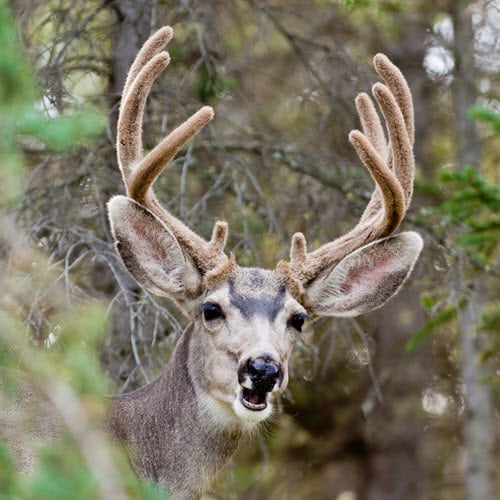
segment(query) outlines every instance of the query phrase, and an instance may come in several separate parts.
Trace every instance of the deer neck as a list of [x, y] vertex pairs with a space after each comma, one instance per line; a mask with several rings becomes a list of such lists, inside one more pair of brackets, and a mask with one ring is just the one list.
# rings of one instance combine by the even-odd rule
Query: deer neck
[[216, 474], [233, 454], [246, 433], [244, 428], [235, 424], [234, 420], [221, 420], [209, 407], [203, 397], [204, 392], [195, 368], [199, 363], [192, 359], [196, 350], [196, 333], [191, 323], [180, 338], [162, 374], [156, 380], [136, 391], [112, 398], [109, 425], [111, 431], [127, 448], [134, 466], [141, 475], [166, 487], [178, 498], [198, 498], [210, 484]]

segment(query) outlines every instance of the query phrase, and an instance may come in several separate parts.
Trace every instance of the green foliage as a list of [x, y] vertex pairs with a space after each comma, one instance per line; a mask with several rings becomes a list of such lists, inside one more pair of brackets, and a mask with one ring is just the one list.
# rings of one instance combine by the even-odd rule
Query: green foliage
[[446, 198], [441, 205], [428, 211], [430, 215], [437, 215], [440, 219], [440, 223], [442, 230], [450, 232], [455, 244], [465, 251], [475, 264], [487, 270], [490, 258], [495, 249], [500, 237], [500, 187], [488, 181], [473, 167], [466, 167], [462, 171], [454, 172], [445, 172], [440, 177], [440, 182]]
[[[62, 269], [48, 263], [44, 255], [34, 250], [4, 214], [0, 212], [0, 274], [3, 278], [0, 303], [0, 499], [47, 500], [72, 498], [76, 500], [102, 498], [103, 480], [85, 448], [85, 441], [92, 439], [98, 443], [95, 460], [105, 461], [124, 493], [121, 497], [153, 499], [164, 498], [155, 487], [142, 484], [131, 470], [127, 459], [109, 443], [100, 430], [106, 410], [106, 399], [102, 396], [112, 391], [99, 365], [98, 349], [107, 328], [104, 308], [96, 302], [81, 302], [75, 307], [63, 284], [65, 275]], [[2, 178], [0, 205], [7, 205], [19, 194], [23, 181], [23, 166], [20, 143], [59, 150], [72, 147], [79, 139], [102, 132], [103, 118], [93, 111], [83, 110], [70, 116], [51, 117], [39, 110], [40, 93], [29, 65], [23, 56], [16, 29], [5, 0], [0, 0], [0, 111], [2, 130], [0, 137], [0, 171]], [[12, 450], [16, 444], [34, 450], [39, 466], [34, 474], [27, 476], [19, 472], [15, 464], [19, 457]], [[48, 406], [64, 425], [57, 439], [38, 435], [39, 427]], [[57, 399], [60, 390], [68, 397]]]
[[357, 7], [365, 7], [371, 4], [373, 0], [343, 0], [343, 3], [346, 8], [351, 9]]
[[[468, 273], [487, 272], [493, 264], [500, 238], [500, 188], [486, 179], [473, 167], [467, 167], [460, 171], [450, 171], [442, 173], [439, 177], [437, 187], [443, 194], [444, 201], [439, 206], [423, 209], [420, 215], [428, 221], [432, 221], [445, 240], [447, 248], [453, 249], [455, 257], [466, 258], [469, 263]], [[452, 323], [456, 318], [456, 306], [446, 300], [436, 303], [437, 299], [424, 295], [421, 299], [423, 307], [432, 314], [425, 324], [412, 335], [406, 346], [407, 351], [413, 351], [434, 332]]]
[[226, 93], [236, 89], [238, 85], [236, 79], [231, 77], [224, 78], [215, 74], [210, 74], [206, 71], [203, 71], [196, 84], [196, 90], [199, 100], [204, 103], [208, 102], [213, 98], [219, 96], [219, 97]]
[[400, 0], [385, 0], [381, 1], [369, 0], [343, 0], [343, 5], [348, 9], [374, 7], [378, 12], [393, 13], [398, 12], [402, 10], [404, 6]]
[[65, 149], [73, 145], [78, 139], [102, 133], [104, 123], [102, 115], [90, 110], [82, 110], [73, 116], [57, 116], [51, 117], [39, 110], [41, 99], [31, 68], [23, 55], [16, 29], [5, 0], [0, 0], [0, 113], [2, 124], [2, 134], [0, 134], [0, 170], [2, 174], [3, 186], [0, 204], [12, 202], [18, 195], [22, 187], [21, 162], [19, 155], [18, 141], [20, 134], [28, 135], [42, 142], [45, 147], [57, 150]]
[[103, 121], [102, 116], [91, 110], [84, 110], [73, 116], [62, 116], [55, 118], [49, 118], [42, 113], [31, 109], [18, 116], [17, 132], [20, 134], [27, 134], [33, 136], [42, 141], [49, 147], [56, 150], [63, 150], [74, 145], [77, 141], [83, 137], [89, 137], [101, 133], [103, 128]]
[[[500, 187], [486, 179], [477, 169], [467, 165], [463, 170], [442, 172], [438, 179], [436, 185], [436, 191], [442, 193], [443, 202], [435, 207], [423, 210], [420, 214], [422, 218], [433, 220], [444, 238], [451, 240], [449, 246], [463, 250], [476, 266], [483, 270], [487, 270], [496, 249], [500, 236]], [[471, 110], [471, 115], [489, 123], [493, 131], [500, 130], [500, 115], [489, 110], [475, 108]]]
[[10, 452], [6, 445], [0, 440], [0, 485], [1, 489], [0, 494], [0, 499], [4, 499], [16, 498], [16, 492], [18, 494], [16, 483], [16, 478], [13, 472], [14, 468], [14, 464], [10, 454]]
[[[78, 457], [68, 453], [64, 454], [64, 460], [56, 450], [48, 448], [41, 452], [41, 464], [39, 473], [29, 482], [30, 484], [25, 494], [29, 494], [32, 498], [47, 499], [62, 499], [72, 498], [76, 500], [96, 497], [96, 485], [95, 480], [85, 467], [81, 467], [78, 463]], [[55, 481], [53, 480], [59, 475], [59, 480]]]
[[482, 312], [481, 321], [479, 327], [479, 331], [487, 335], [489, 340], [488, 344], [483, 350], [481, 354], [481, 360], [484, 362], [494, 358], [500, 351], [500, 301], [493, 301], [486, 305]]
[[[446, 247], [454, 250], [455, 258], [466, 259], [468, 263], [466, 279], [471, 279], [479, 273], [487, 273], [494, 264], [498, 254], [498, 241], [500, 241], [500, 187], [484, 178], [477, 169], [469, 166], [459, 171], [446, 171], [439, 176], [436, 185], [436, 190], [442, 193], [443, 200], [438, 206], [422, 210], [420, 216], [433, 223], [446, 243]], [[452, 323], [457, 317], [456, 306], [441, 296], [437, 299], [425, 293], [421, 298], [422, 305], [426, 310], [431, 312], [431, 316], [423, 326], [413, 334], [406, 346], [407, 351], [413, 351], [433, 333]], [[488, 123], [494, 132], [500, 131], [500, 115], [488, 110], [475, 108], [469, 113], [475, 118]], [[491, 326], [498, 323], [498, 307], [487, 309], [488, 313], [483, 317], [483, 331], [497, 331]], [[491, 344], [482, 355], [484, 360], [498, 352], [498, 337], [493, 335]], [[465, 305], [460, 301], [460, 307]]]
[[420, 346], [422, 342], [426, 341], [437, 329], [447, 325], [457, 318], [457, 310], [452, 305], [447, 305], [445, 308], [429, 318], [422, 327], [413, 333], [406, 345], [406, 351], [411, 352], [415, 351]]
[[[49, 269], [42, 256], [29, 250], [17, 253], [15, 263], [1, 270], [8, 276], [3, 283], [3, 297], [0, 301], [0, 380], [0, 423], [5, 415], [3, 408], [16, 408], [16, 437], [13, 442], [22, 444], [35, 451], [39, 465], [35, 474], [27, 476], [18, 471], [10, 449], [9, 434], [4, 434], [0, 427], [0, 499], [83, 499], [99, 498], [102, 487], [96, 477], [96, 471], [83, 449], [85, 440], [94, 439], [103, 448], [94, 450], [101, 456], [107, 455], [108, 466], [115, 470], [122, 489], [130, 498], [162, 499], [158, 489], [140, 483], [122, 453], [109, 443], [100, 430], [106, 410], [106, 399], [102, 396], [112, 391], [99, 365], [97, 352], [107, 329], [104, 307], [97, 303], [84, 303], [70, 308], [65, 300], [65, 292], [56, 279], [61, 270], [53, 267]], [[54, 311], [46, 319], [46, 331], [44, 343], [36, 342], [21, 319], [24, 304], [29, 304], [33, 315], [40, 306]], [[78, 426], [66, 431], [62, 428], [56, 439], [41, 437], [33, 441], [31, 436], [38, 436], [39, 421], [44, 418], [47, 401], [64, 426], [78, 420]], [[46, 289], [50, 285], [50, 294], [42, 297], [42, 305], [36, 300]], [[56, 399], [61, 390], [66, 397]], [[36, 267], [28, 265], [36, 259]], [[24, 284], [22, 295], [17, 291]], [[64, 406], [62, 410], [54, 401]]]
[[[66, 500], [70, 498], [74, 500], [85, 500], [101, 498], [95, 479], [88, 469], [81, 465], [81, 459], [68, 448], [64, 453], [55, 448], [48, 448], [40, 451], [40, 469], [36, 475], [28, 478], [17, 473], [14, 468], [7, 448], [0, 443], [0, 485], [2, 489], [0, 493], [0, 500], [11, 500], [15, 499], [30, 500]], [[165, 493], [160, 491], [155, 485], [140, 484], [131, 472], [128, 477], [124, 475], [125, 490], [127, 497], [148, 500], [159, 500], [165, 498]], [[72, 444], [66, 442], [67, 446]]]
[[32, 102], [35, 97], [35, 86], [33, 76], [26, 61], [20, 55], [20, 50], [18, 42], [18, 36], [13, 21], [7, 8], [7, 4], [6, 0], [0, 0], [0, 48], [2, 57], [0, 59], [0, 101], [4, 106], [8, 104], [13, 107], [17, 105], [23, 106], [27, 100]]
[[[74, 500], [85, 500], [101, 498], [95, 478], [81, 462], [81, 458], [73, 452], [72, 444], [65, 441], [66, 450], [62, 450], [56, 447], [41, 449], [39, 453], [40, 463], [39, 471], [35, 475], [27, 477], [17, 472], [7, 447], [0, 440], [0, 500], [12, 500], [16, 499], [29, 500], [66, 500], [70, 498]], [[122, 476], [125, 488], [126, 498], [135, 498], [143, 500], [159, 500], [165, 498], [165, 492], [161, 492], [156, 486], [148, 484], [141, 484], [130, 471], [128, 475]], [[127, 467], [125, 461], [121, 459], [123, 468]]]
[[490, 126], [490, 127], [494, 133], [500, 133], [500, 114], [490, 109], [474, 107], [469, 110], [469, 116], [473, 119], [483, 122]]

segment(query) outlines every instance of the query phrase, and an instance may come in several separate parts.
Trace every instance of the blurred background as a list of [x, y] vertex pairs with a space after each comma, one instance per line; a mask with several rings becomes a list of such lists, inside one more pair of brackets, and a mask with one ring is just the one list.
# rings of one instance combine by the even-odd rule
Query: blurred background
[[311, 0], [143, 0], [0, 0], [0, 176], [0, 351], [5, 399], [20, 389], [9, 374], [18, 369], [36, 381], [36, 391], [60, 413], [68, 429], [62, 442], [39, 447], [40, 473], [27, 480], [14, 471], [7, 426], [0, 441], [0, 498], [157, 498], [157, 491], [135, 481], [124, 458], [101, 443], [97, 452], [106, 465], [100, 472], [85, 443], [94, 435], [103, 443], [95, 427], [104, 412], [99, 395], [130, 391], [156, 378], [187, 321], [182, 306], [148, 294], [130, 279], [113, 251], [105, 207], [108, 198], [124, 191], [115, 158], [116, 121], [121, 89], [129, 67], [142, 43], [155, 29], [169, 23], [176, 33], [168, 48], [173, 62], [153, 88], [146, 110], [143, 139], [147, 150], [204, 103], [215, 107], [216, 119], [183, 150], [157, 183], [156, 192], [169, 209], [207, 238], [216, 219], [226, 219], [231, 226], [228, 245], [240, 264], [271, 268], [288, 254], [292, 233], [302, 230], [313, 248], [354, 227], [373, 190], [372, 181], [346, 140], [349, 130], [359, 127], [353, 98], [377, 80], [370, 61], [377, 52], [386, 53], [406, 75], [415, 102], [417, 175], [413, 203], [402, 227], [420, 232], [425, 241], [424, 253], [404, 290], [384, 308], [355, 320], [322, 319], [298, 345], [292, 363], [290, 388], [279, 403], [279, 415], [233, 459], [205, 499], [395, 499], [492, 500], [500, 487], [499, 395], [500, 383], [499, 179], [500, 141], [500, 2], [496, 0]]

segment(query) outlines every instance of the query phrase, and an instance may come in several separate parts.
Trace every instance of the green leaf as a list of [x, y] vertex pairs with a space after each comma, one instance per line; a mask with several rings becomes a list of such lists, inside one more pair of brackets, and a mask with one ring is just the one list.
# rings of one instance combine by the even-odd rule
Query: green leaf
[[456, 318], [456, 308], [449, 306], [434, 316], [427, 320], [423, 327], [418, 330], [414, 333], [412, 335], [405, 346], [406, 352], [414, 352], [424, 341], [428, 339], [433, 332], [438, 328], [443, 326], [449, 323]]
[[78, 140], [86, 137], [95, 136], [99, 134], [104, 130], [105, 124], [103, 117], [96, 112], [88, 110], [72, 116], [63, 116], [52, 118], [45, 117], [42, 113], [31, 110], [21, 117], [17, 129], [19, 133], [34, 136], [46, 143], [49, 147], [58, 150], [62, 150], [74, 145]]
[[493, 132], [500, 132], [500, 114], [492, 110], [478, 107], [474, 107], [469, 110], [469, 116], [473, 119], [489, 124]]

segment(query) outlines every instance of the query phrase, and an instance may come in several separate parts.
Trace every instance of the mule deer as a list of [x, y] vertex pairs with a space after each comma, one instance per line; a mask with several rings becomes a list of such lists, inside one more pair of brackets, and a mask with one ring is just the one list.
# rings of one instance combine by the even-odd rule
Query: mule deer
[[110, 418], [111, 431], [127, 446], [134, 466], [140, 474], [166, 487], [178, 498], [198, 498], [245, 437], [272, 413], [274, 394], [284, 391], [288, 382], [288, 363], [293, 346], [310, 315], [329, 316], [356, 316], [379, 307], [396, 294], [412, 270], [422, 248], [422, 238], [413, 231], [392, 235], [403, 219], [412, 198], [414, 167], [412, 149], [414, 138], [412, 101], [409, 89], [400, 71], [382, 53], [375, 56], [373, 65], [386, 84], [376, 83], [372, 90], [386, 123], [388, 143], [374, 105], [368, 95], [360, 94], [355, 101], [364, 132], [352, 131], [348, 137], [376, 183], [376, 188], [359, 222], [351, 231], [313, 251], [307, 251], [304, 234], [297, 233], [292, 237], [289, 261], [280, 261], [274, 270], [238, 267], [233, 255], [227, 256], [224, 251], [228, 228], [225, 222], [216, 222], [210, 241], [203, 239], [165, 209], [153, 193], [153, 184], [160, 173], [185, 143], [213, 119], [213, 108], [203, 107], [172, 132], [144, 157], [142, 149], [141, 130], [144, 107], [151, 85], [169, 63], [169, 54], [161, 50], [172, 38], [172, 28], [164, 27], [150, 37], [137, 55], [125, 83], [118, 122], [117, 154], [127, 196], [115, 196], [109, 201], [108, 210], [116, 249], [128, 271], [139, 284], [154, 294], [181, 299], [190, 304], [191, 320], [159, 378], [137, 391], [113, 398]]

